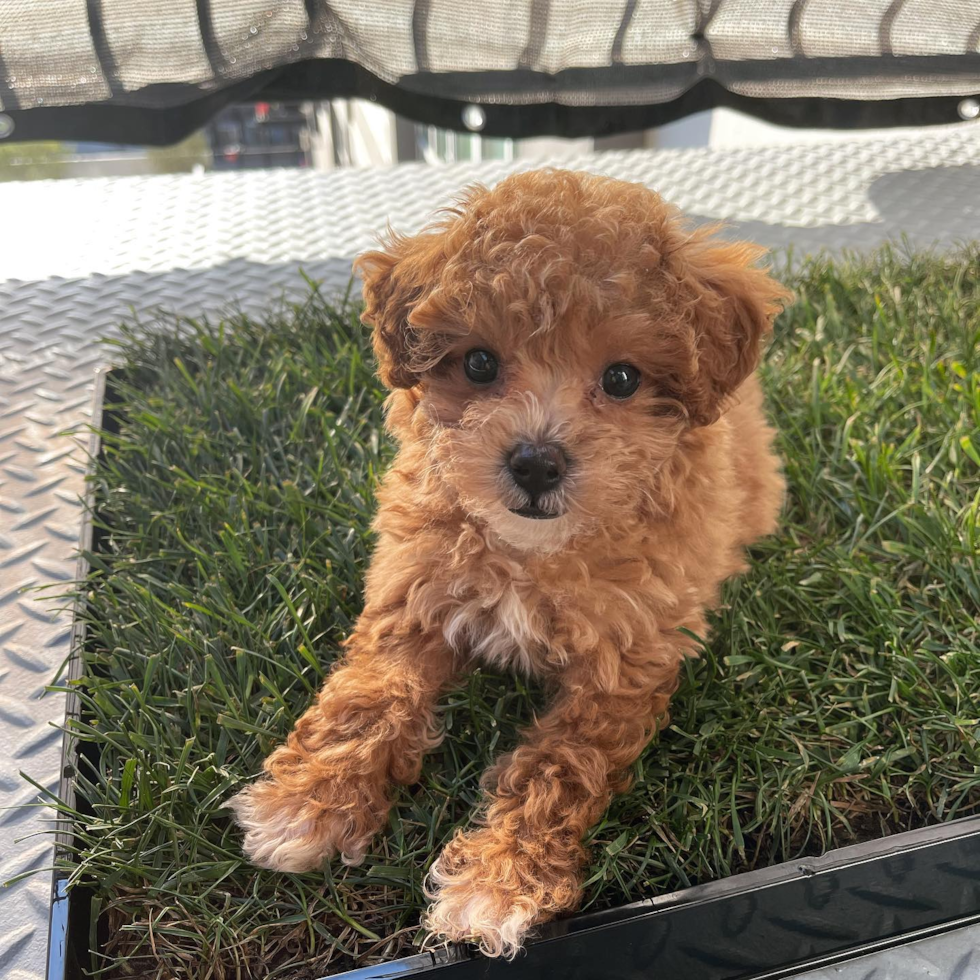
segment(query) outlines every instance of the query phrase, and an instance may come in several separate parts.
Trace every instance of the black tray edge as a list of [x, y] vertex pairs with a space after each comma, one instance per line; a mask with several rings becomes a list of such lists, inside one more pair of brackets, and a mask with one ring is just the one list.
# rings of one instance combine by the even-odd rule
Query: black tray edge
[[[55, 868], [53, 872], [47, 948], [46, 980], [81, 980], [91, 968], [91, 958], [88, 948], [90, 925], [90, 895], [84, 886], [68, 891], [69, 874], [59, 866], [60, 860], [70, 856], [74, 838], [73, 827], [70, 821], [59, 815], [56, 820], [55, 846]], [[59, 799], [74, 810], [78, 803], [74, 779], [79, 757], [79, 742], [70, 735], [71, 724], [81, 718], [81, 701], [74, 686], [83, 674], [82, 651], [86, 640], [85, 595], [79, 591], [73, 604], [68, 666], [65, 678], [67, 685], [65, 721], [58, 791]], [[102, 431], [118, 431], [118, 417], [112, 406], [118, 400], [113, 394], [111, 378], [118, 370], [102, 366], [95, 372], [88, 452], [90, 461], [98, 458], [102, 452]], [[95, 487], [88, 475], [82, 497], [82, 514], [75, 575], [76, 582], [83, 582], [89, 573], [89, 565], [84, 553], [92, 551], [95, 541], [94, 517], [96, 502]]]

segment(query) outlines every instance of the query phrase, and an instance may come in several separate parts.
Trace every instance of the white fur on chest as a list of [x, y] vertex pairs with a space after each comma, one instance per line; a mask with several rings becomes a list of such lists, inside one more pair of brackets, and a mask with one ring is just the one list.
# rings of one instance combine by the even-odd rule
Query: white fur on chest
[[476, 598], [465, 600], [449, 617], [444, 627], [444, 636], [450, 647], [461, 654], [468, 654], [498, 668], [515, 669], [528, 674], [532, 673], [535, 653], [547, 646], [548, 638], [536, 604], [521, 594], [515, 586], [511, 585], [492, 598]]

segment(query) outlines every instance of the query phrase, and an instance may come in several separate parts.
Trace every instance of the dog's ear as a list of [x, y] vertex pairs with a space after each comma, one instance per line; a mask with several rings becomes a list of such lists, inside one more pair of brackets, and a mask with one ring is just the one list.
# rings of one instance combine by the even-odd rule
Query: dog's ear
[[360, 320], [373, 327], [373, 344], [381, 380], [389, 388], [411, 388], [418, 384], [422, 373], [436, 365], [456, 336], [465, 331], [458, 325], [438, 284], [445, 259], [442, 238], [438, 233], [424, 233], [413, 237], [390, 235], [383, 249], [365, 253], [355, 260], [354, 270], [362, 276], [365, 307]]
[[713, 229], [695, 231], [672, 255], [675, 275], [693, 292], [691, 309], [694, 347], [694, 375], [685, 386], [684, 398], [691, 421], [697, 425], [707, 425], [717, 420], [728, 398], [758, 366], [763, 340], [771, 334], [773, 319], [793, 295], [758, 264], [767, 249], [745, 242], [730, 243], [712, 237]]
[[419, 381], [418, 373], [412, 366], [412, 328], [408, 321], [412, 307], [419, 297], [421, 289], [411, 283], [403, 270], [399, 271], [399, 266], [406, 257], [410, 247], [410, 239], [392, 239], [385, 249], [368, 252], [355, 259], [354, 270], [362, 276], [364, 305], [361, 321], [373, 327], [372, 340], [381, 381], [387, 388], [411, 388]]

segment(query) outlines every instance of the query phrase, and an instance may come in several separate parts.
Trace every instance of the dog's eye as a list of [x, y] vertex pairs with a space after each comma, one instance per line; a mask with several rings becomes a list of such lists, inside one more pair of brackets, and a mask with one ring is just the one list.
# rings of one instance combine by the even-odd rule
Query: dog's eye
[[477, 384], [488, 384], [497, 378], [499, 367], [496, 357], [489, 351], [481, 349], [472, 349], [465, 354], [463, 360], [464, 370], [468, 379]]
[[640, 371], [634, 366], [623, 363], [618, 363], [607, 367], [602, 377], [601, 384], [603, 391], [612, 397], [619, 399], [624, 399], [633, 395], [639, 386], [640, 378]]

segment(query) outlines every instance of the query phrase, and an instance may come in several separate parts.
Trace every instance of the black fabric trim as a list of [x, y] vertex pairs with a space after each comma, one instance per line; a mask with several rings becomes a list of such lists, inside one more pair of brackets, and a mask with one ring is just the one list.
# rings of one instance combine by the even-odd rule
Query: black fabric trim
[[0, 112], [7, 113], [21, 108], [21, 101], [18, 94], [6, 80], [8, 76], [8, 72], [3, 57], [3, 45], [0, 43], [0, 103], [3, 107]]
[[622, 50], [628, 30], [635, 12], [638, 0], [627, 0], [611, 47], [610, 58], [611, 63], [618, 64], [622, 62]]
[[412, 13], [412, 34], [417, 70], [421, 72], [429, 71], [430, 65], [428, 47], [428, 23], [431, 10], [431, 0], [415, 0]]
[[[531, 91], [549, 91], [553, 93], [588, 91], [596, 94], [596, 102], [602, 103], [602, 89], [621, 90], [645, 85], [692, 86], [703, 74], [697, 61], [666, 64], [642, 65], [615, 65], [592, 68], [570, 68], [553, 75], [522, 68], [498, 71], [419, 73], [403, 76], [397, 85], [424, 97], [435, 91], [450, 91], [457, 100], [477, 100], [489, 94], [499, 98]], [[767, 60], [715, 61], [711, 80], [724, 85], [832, 78], [838, 82], [868, 83], [883, 79], [913, 75], [975, 79], [980, 90], [980, 54], [944, 55], [923, 56], [880, 56], [785, 58]], [[615, 112], [627, 107], [603, 105], [601, 110]], [[514, 105], [511, 111], [522, 111], [527, 107]]]
[[[44, 140], [89, 141], [134, 145], [166, 146], [178, 142], [203, 126], [227, 105], [238, 102], [259, 101], [263, 99], [262, 86], [269, 78], [257, 76], [246, 81], [174, 107], [158, 110], [106, 102], [60, 107], [39, 106], [31, 109], [9, 111], [15, 125], [13, 135], [3, 142]], [[157, 90], [173, 90], [175, 95], [184, 94], [187, 86], [179, 85], [152, 86]]]
[[546, 39], [548, 23], [550, 16], [551, 0], [532, 0], [527, 40], [518, 61], [518, 69], [533, 69], [538, 61]]
[[86, 0], [86, 8], [90, 34], [96, 56], [110, 92], [113, 97], [121, 92], [118, 75], [118, 66], [113, 55], [105, 32], [103, 20], [102, 0]]
[[195, 0], [198, 25], [205, 53], [215, 77], [220, 78], [227, 66], [215, 34], [211, 6], [211, 0]]
[[[425, 98], [433, 91], [451, 92], [456, 100], [480, 101], [490, 93], [495, 97], [521, 96], [527, 92], [543, 91], [558, 95], [564, 92], [587, 91], [595, 93], [597, 102], [602, 103], [601, 91], [605, 89], [623, 90], [639, 85], [669, 86], [676, 89], [694, 84], [698, 78], [698, 65], [696, 61], [659, 65], [622, 65], [565, 69], [553, 75], [522, 67], [499, 71], [418, 73], [401, 77], [398, 86]], [[512, 110], [520, 111], [531, 106], [511, 105]], [[610, 106], [614, 111], [620, 107]]]
[[714, 74], [716, 63], [711, 43], [707, 36], [708, 29], [714, 17], [720, 8], [723, 0], [711, 0], [707, 10], [703, 9], [699, 0], [695, 0], [695, 28], [692, 36], [698, 46], [700, 68], [710, 74]]
[[893, 0], [882, 16], [879, 26], [879, 44], [882, 55], [889, 55], [893, 54], [892, 33], [892, 28], [902, 8], [908, 0]]
[[[148, 101], [171, 103], [167, 109], [152, 109], [108, 102], [66, 107], [42, 106], [8, 112], [16, 124], [12, 140], [64, 139], [155, 145], [171, 144], [190, 134], [229, 103], [248, 101], [274, 101], [355, 97], [369, 99], [417, 122], [465, 131], [461, 111], [469, 103], [463, 83], [469, 79], [475, 92], [506, 88], [507, 73], [411, 76], [397, 86], [385, 83], [354, 63], [336, 59], [305, 61], [257, 75], [242, 82], [189, 100], [187, 85], [154, 86], [140, 93]], [[729, 107], [783, 126], [851, 129], [939, 124], [959, 121], [957, 107], [963, 96], [914, 97], [879, 101], [816, 98], [760, 99], [734, 94], [712, 79], [689, 84], [677, 98], [667, 102], [625, 106], [569, 106], [553, 102], [526, 106], [486, 103], [483, 135], [519, 138], [542, 135], [599, 137], [657, 126], [715, 107]], [[977, 79], [976, 90], [980, 94], [980, 54], [956, 57], [836, 59], [807, 59], [814, 75], [858, 79], [901, 72], [934, 73]], [[695, 78], [696, 65], [623, 67], [586, 71], [567, 78], [530, 72], [543, 85], [561, 88], [588, 83], [593, 90], [601, 87], [602, 72], [608, 72], [608, 83], [664, 82], [675, 69], [674, 82], [689, 83]], [[790, 58], [780, 71], [780, 62], [722, 63], [718, 72], [729, 80], [758, 80], [799, 77], [799, 62]], [[450, 99], [413, 90], [424, 81], [427, 87], [455, 93]]]
[[306, 12], [308, 23], [311, 29], [318, 21], [322, 12], [319, 0], [304, 0], [304, 8]]

